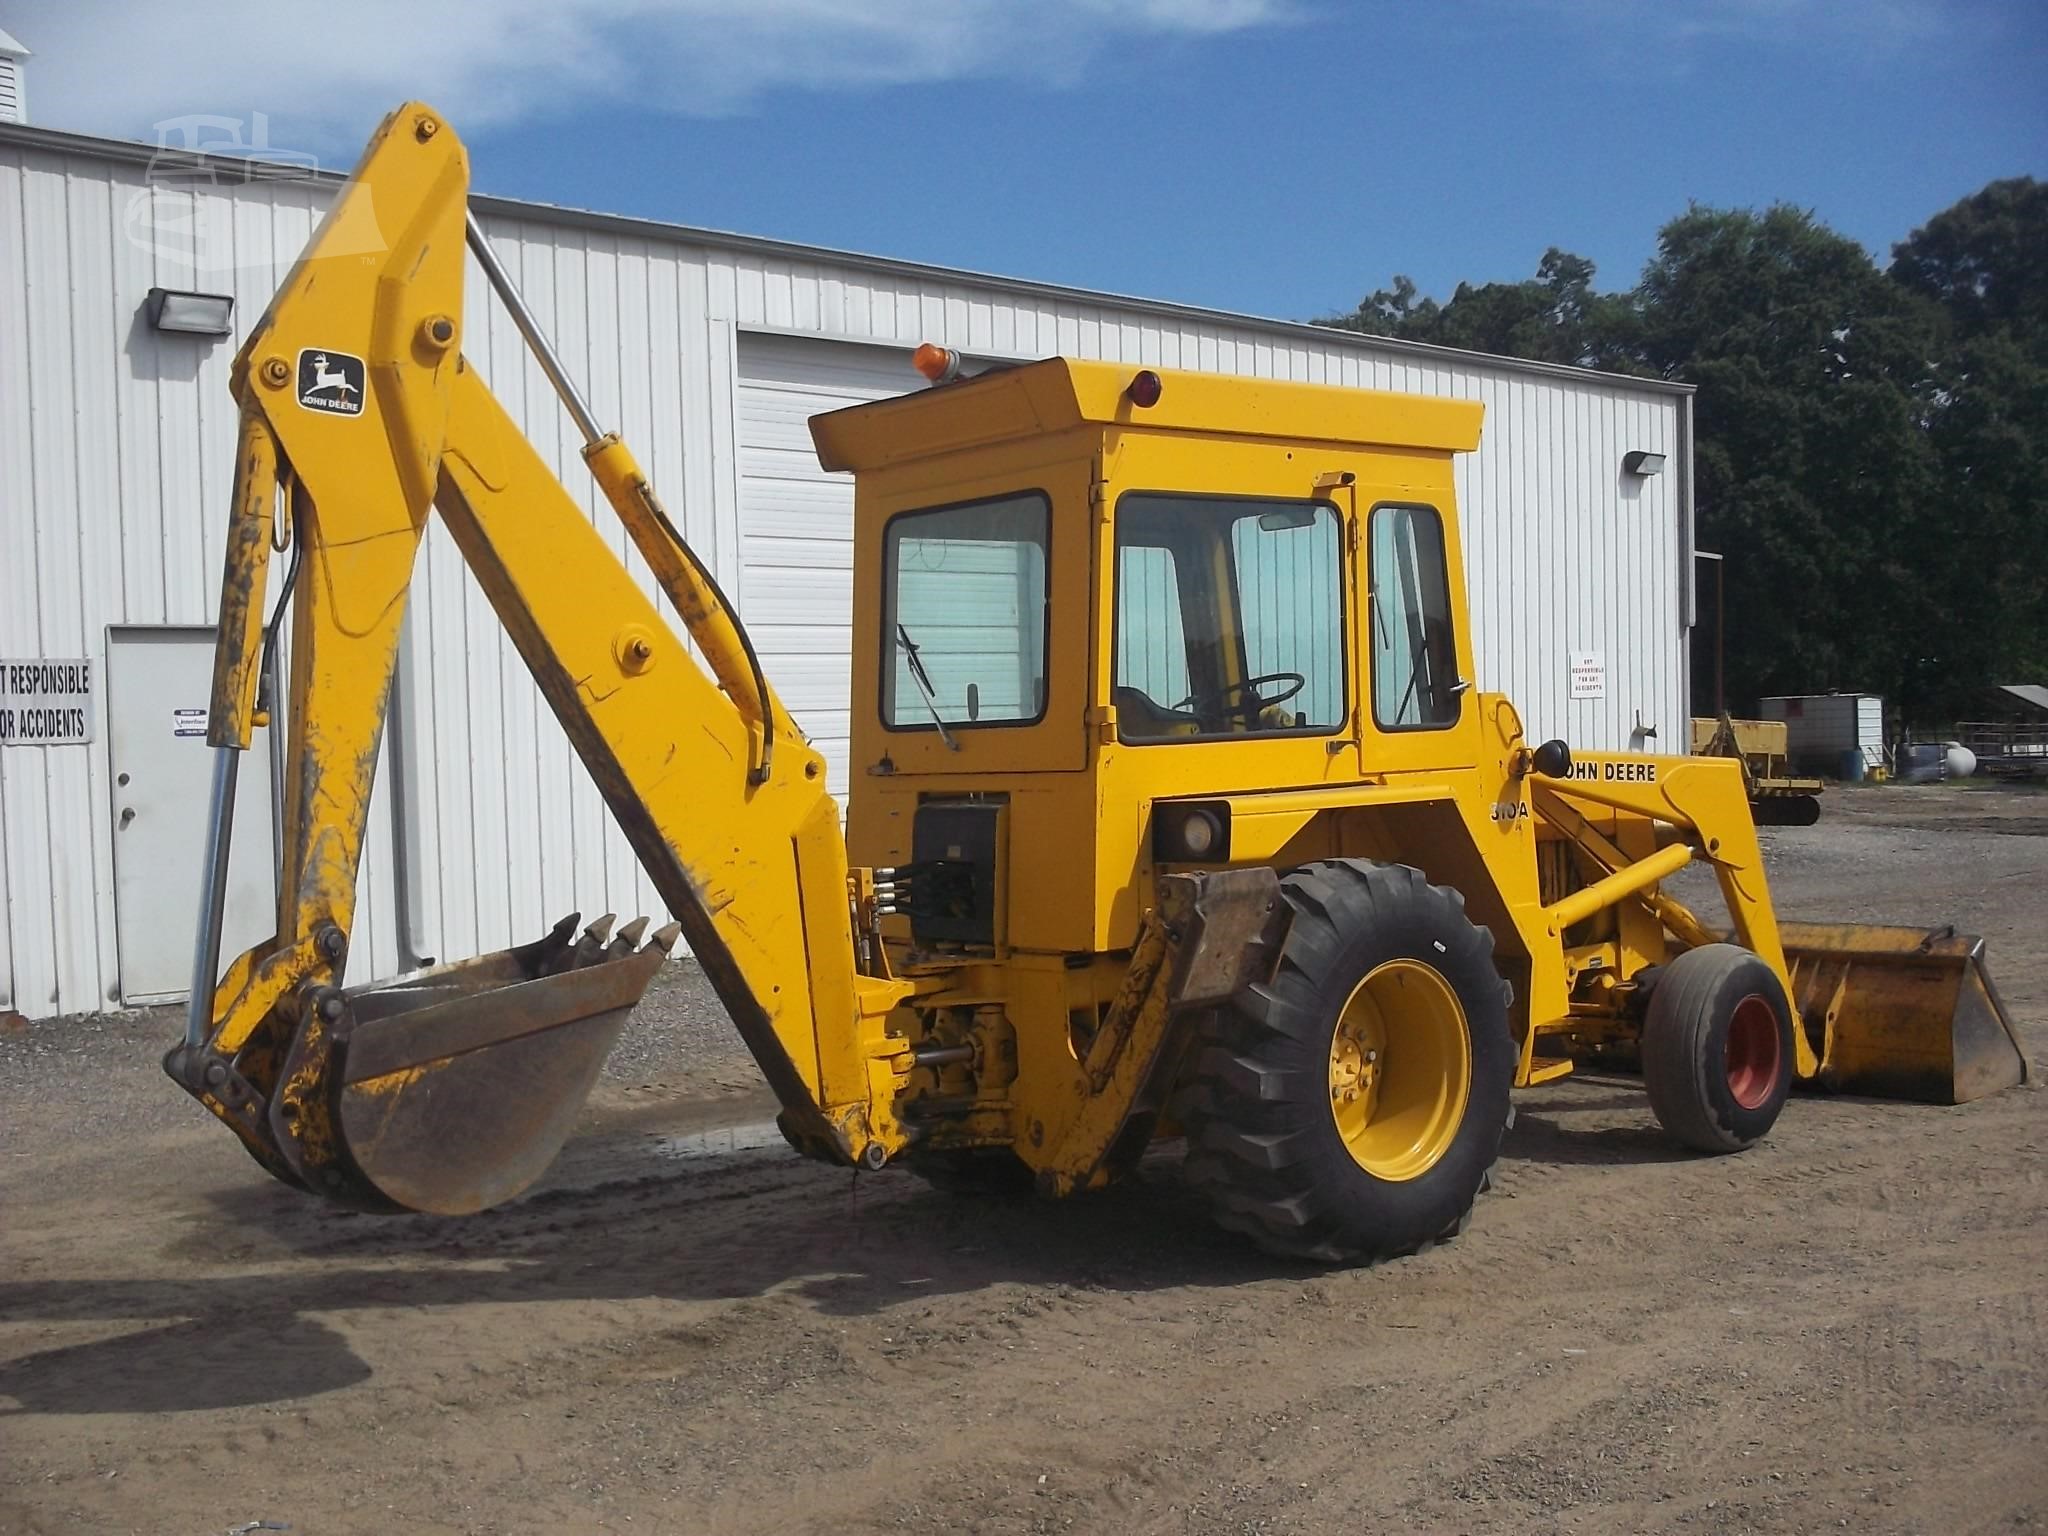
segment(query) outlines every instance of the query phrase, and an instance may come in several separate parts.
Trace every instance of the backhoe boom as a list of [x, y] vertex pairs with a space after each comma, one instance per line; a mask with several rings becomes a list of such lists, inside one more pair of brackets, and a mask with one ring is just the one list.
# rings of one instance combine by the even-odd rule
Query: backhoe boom
[[[277, 934], [235, 961], [209, 997], [195, 990], [194, 1032], [166, 1064], [276, 1172], [372, 1206], [395, 1198], [344, 1145], [352, 1100], [388, 1132], [435, 1093], [444, 1122], [461, 1077], [470, 1097], [503, 1098], [505, 1063], [521, 1056], [516, 1088], [526, 1099], [580, 1097], [633, 1001], [592, 978], [626, 955], [604, 937], [525, 951], [525, 986], [553, 987], [539, 1008], [503, 1009], [453, 966], [405, 995], [444, 1011], [455, 1003], [497, 1018], [433, 1034], [463, 1048], [415, 1061], [390, 1041], [405, 1025], [389, 988], [342, 992], [363, 833], [406, 598], [429, 515], [438, 513], [784, 1106], [792, 1138], [830, 1156], [880, 1159], [902, 1142], [890, 1110], [897, 1075], [882, 1020], [909, 987], [857, 971], [846, 851], [820, 757], [790, 725], [710, 577], [682, 543], [623, 443], [600, 433], [480, 238], [474, 245], [587, 436], [586, 462], [717, 678], [708, 677], [460, 352], [468, 178], [463, 146], [430, 109], [412, 104], [386, 119], [345, 191], [236, 360], [232, 378], [243, 413], [233, 532], [227, 551], [209, 742], [223, 755], [247, 747], [256, 699], [273, 500], [284, 485], [295, 540], [284, 845]], [[356, 1054], [389, 1070], [351, 1081], [348, 1044], [368, 1027], [371, 1012], [384, 1043]], [[202, 924], [199, 971], [210, 980], [213, 935]], [[502, 956], [471, 963], [504, 983]], [[225, 818], [214, 832], [224, 862]]]

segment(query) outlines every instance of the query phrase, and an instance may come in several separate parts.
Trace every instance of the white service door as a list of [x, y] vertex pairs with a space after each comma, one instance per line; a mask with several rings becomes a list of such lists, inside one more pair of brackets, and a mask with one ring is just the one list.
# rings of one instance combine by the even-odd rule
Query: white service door
[[736, 600], [769, 678], [792, 716], [827, 760], [828, 783], [843, 806], [849, 783], [853, 477], [821, 470], [807, 427], [810, 416], [922, 387], [907, 351], [814, 339], [742, 334], [738, 359], [739, 516], [741, 535], [741, 580]]
[[[116, 924], [121, 1000], [130, 1006], [180, 1000], [188, 995], [200, 907], [214, 753], [204, 739], [215, 635], [213, 629], [192, 627], [124, 628], [109, 629], [107, 672], [108, 745], [113, 819]], [[221, 954], [223, 964], [275, 930], [275, 845], [269, 732], [259, 729], [240, 763]]]

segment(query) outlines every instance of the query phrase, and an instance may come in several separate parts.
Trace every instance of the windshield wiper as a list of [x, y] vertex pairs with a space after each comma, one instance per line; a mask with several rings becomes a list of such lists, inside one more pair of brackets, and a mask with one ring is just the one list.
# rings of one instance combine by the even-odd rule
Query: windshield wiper
[[910, 637], [906, 627], [899, 622], [896, 626], [896, 637], [907, 658], [908, 670], [921, 693], [941, 738], [948, 750], [959, 751], [958, 741], [950, 734], [937, 706], [937, 692], [920, 657], [920, 648]]

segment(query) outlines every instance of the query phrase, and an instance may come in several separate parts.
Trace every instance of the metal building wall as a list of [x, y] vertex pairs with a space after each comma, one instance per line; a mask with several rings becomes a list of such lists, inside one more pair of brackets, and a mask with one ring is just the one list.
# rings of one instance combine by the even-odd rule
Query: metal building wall
[[[481, 198], [485, 227], [602, 420], [620, 426], [693, 541], [743, 608], [776, 603], [773, 572], [743, 568], [735, 400], [746, 338], [782, 335], [903, 347], [928, 339], [986, 356], [1073, 355], [1478, 398], [1489, 407], [1483, 448], [1459, 467], [1481, 684], [1513, 693], [1533, 735], [1560, 734], [1583, 746], [1627, 746], [1639, 712], [1664, 750], [1684, 750], [1684, 628], [1687, 622], [1684, 392], [1268, 322]], [[0, 128], [0, 655], [104, 655], [107, 623], [212, 623], [235, 435], [225, 373], [237, 342], [158, 337], [139, 316], [150, 285], [235, 293], [238, 330], [253, 323], [332, 192], [332, 180], [249, 180], [152, 193], [146, 149], [36, 130]], [[386, 974], [421, 956], [460, 957], [530, 938], [566, 910], [655, 911], [657, 901], [445, 535], [433, 531], [415, 585], [385, 771], [372, 817], [351, 979]], [[0, 751], [0, 1005], [39, 1015], [105, 1006], [117, 986], [103, 721], [91, 746]], [[589, 514], [596, 502], [567, 421], [473, 270], [465, 349]], [[148, 195], [158, 215], [184, 208], [231, 264], [201, 267], [136, 239], [131, 210]], [[1606, 698], [1571, 701], [1565, 663], [1571, 650], [1604, 651]], [[1619, 469], [1629, 448], [1670, 454], [1665, 475], [1631, 484]], [[650, 578], [609, 514], [595, 522], [651, 591]]]
[[[151, 286], [233, 294], [238, 329], [253, 324], [326, 206], [331, 186], [302, 180], [239, 185], [195, 181], [153, 186], [132, 156], [34, 148], [36, 139], [68, 138], [12, 129], [0, 143], [0, 655], [94, 657], [104, 698], [107, 625], [212, 624], [216, 609], [236, 432], [226, 373], [238, 340], [165, 335], [151, 329], [142, 311]], [[103, 713], [88, 745], [0, 748], [0, 1005], [35, 1017], [103, 1008], [119, 1001], [113, 885], [113, 814]], [[388, 810], [373, 812], [359, 923], [365, 969], [391, 969]], [[200, 870], [193, 868], [191, 907], [163, 914], [165, 922], [195, 924]], [[204, 232], [203, 248], [182, 250], [180, 230]]]

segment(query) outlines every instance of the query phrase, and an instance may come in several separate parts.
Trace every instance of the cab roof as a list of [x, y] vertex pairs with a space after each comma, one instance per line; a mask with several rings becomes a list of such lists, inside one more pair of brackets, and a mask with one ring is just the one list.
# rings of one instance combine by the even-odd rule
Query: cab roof
[[1472, 401], [1180, 370], [1152, 369], [1162, 383], [1156, 404], [1139, 408], [1127, 392], [1138, 366], [1058, 358], [994, 369], [968, 379], [811, 417], [811, 432], [822, 466], [829, 470], [869, 470], [1028, 436], [1051, 434], [1088, 426], [1378, 447], [1447, 454], [1477, 448], [1484, 407]]

